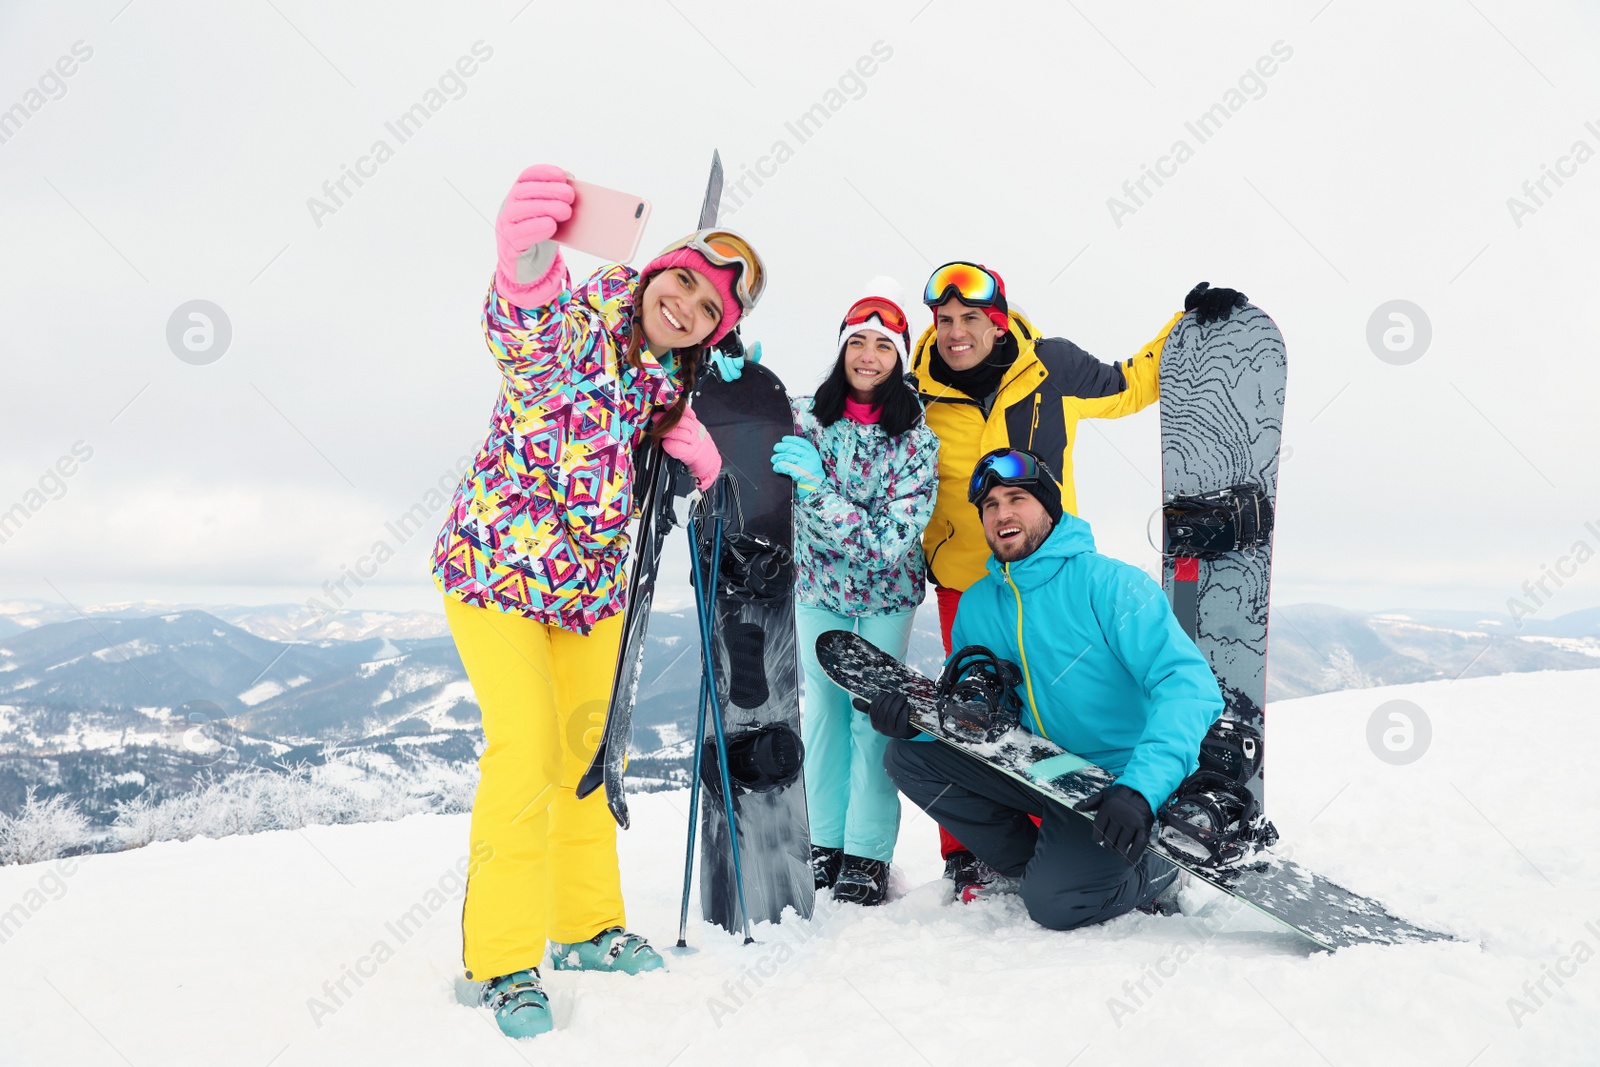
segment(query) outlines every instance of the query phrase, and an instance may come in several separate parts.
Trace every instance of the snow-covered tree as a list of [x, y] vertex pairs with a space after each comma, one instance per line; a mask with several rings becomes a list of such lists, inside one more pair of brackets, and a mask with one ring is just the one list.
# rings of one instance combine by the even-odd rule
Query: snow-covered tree
[[0, 815], [0, 864], [23, 864], [47, 861], [83, 850], [91, 843], [93, 836], [89, 819], [81, 813], [76, 802], [63, 795], [55, 795], [43, 800], [38, 799], [35, 787], [29, 787], [22, 807], [14, 816]]

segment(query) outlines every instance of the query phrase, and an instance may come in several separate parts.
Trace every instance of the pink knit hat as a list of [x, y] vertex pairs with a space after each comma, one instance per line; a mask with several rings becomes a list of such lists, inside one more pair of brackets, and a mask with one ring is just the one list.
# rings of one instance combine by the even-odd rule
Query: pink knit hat
[[722, 317], [705, 342], [709, 345], [714, 345], [730, 332], [738, 322], [742, 313], [742, 307], [735, 291], [740, 269], [735, 266], [718, 266], [711, 263], [697, 250], [685, 246], [666, 252], [646, 264], [640, 275], [647, 277], [659, 271], [677, 268], [687, 268], [705, 277], [719, 294], [722, 304]]

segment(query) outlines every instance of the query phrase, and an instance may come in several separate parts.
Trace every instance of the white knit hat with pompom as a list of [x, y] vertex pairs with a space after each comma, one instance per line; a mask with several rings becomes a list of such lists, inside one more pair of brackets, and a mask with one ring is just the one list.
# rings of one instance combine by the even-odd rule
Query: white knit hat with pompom
[[[842, 349], [849, 336], [863, 330], [874, 329], [883, 334], [895, 346], [902, 361], [909, 362], [910, 355], [909, 351], [910, 343], [909, 332], [893, 330], [882, 322], [881, 318], [874, 316], [865, 322], [852, 325], [842, 322], [838, 340], [838, 348]], [[894, 278], [878, 275], [868, 282], [859, 300], [869, 298], [879, 298], [890, 302], [900, 309], [902, 318], [906, 318], [904, 310], [907, 291]]]

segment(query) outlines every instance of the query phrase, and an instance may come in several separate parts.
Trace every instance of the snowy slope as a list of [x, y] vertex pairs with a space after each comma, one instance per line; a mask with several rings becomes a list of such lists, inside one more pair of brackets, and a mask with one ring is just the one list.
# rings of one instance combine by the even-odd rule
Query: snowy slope
[[[0, 1063], [268, 1064], [443, 1063], [640, 1064], [690, 1063], [1079, 1064], [1216, 1062], [1237, 1051], [1245, 1064], [1561, 1064], [1594, 1062], [1600, 1025], [1600, 851], [1592, 846], [1591, 764], [1600, 740], [1599, 671], [1515, 675], [1323, 695], [1271, 705], [1269, 805], [1297, 859], [1389, 902], [1401, 915], [1455, 932], [1468, 942], [1322, 954], [1191, 889], [1181, 918], [1133, 916], [1077, 933], [1051, 933], [1031, 924], [1015, 900], [955, 908], [943, 904], [932, 824], [912, 808], [904, 814], [898, 899], [873, 912], [821, 904], [814, 922], [761, 929], [757, 947], [696, 924], [697, 955], [670, 959], [671, 973], [641, 977], [551, 974], [559, 1033], [507, 1050], [487, 1014], [458, 1004], [459, 880], [467, 833], [465, 816], [418, 816], [395, 822], [157, 845], [75, 863], [0, 869], [0, 943]], [[620, 839], [630, 923], [665, 948], [675, 938], [685, 793], [635, 796], [635, 827]], [[1378, 760], [1365, 740], [1373, 711], [1393, 699], [1411, 700], [1431, 721], [1432, 739], [1421, 759], [1401, 767]], [[1206, 1032], [1207, 1019], [1229, 1027], [1230, 1037]]]

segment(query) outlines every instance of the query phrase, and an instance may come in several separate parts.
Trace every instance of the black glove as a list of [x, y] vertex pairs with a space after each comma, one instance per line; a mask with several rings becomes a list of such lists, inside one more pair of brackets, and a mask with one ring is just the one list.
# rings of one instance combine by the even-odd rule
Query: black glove
[[922, 731], [910, 724], [910, 704], [903, 692], [880, 693], [869, 702], [859, 697], [853, 699], [852, 704], [858, 710], [866, 712], [874, 730], [890, 738], [911, 739]]
[[1093, 842], [1118, 852], [1131, 866], [1137, 862], [1149, 843], [1153, 818], [1148, 802], [1137, 790], [1118, 784], [1114, 784], [1075, 805], [1075, 810], [1094, 813]]
[[1186, 295], [1184, 302], [1184, 311], [1195, 311], [1197, 323], [1203, 325], [1213, 321], [1221, 321], [1229, 317], [1233, 309], [1244, 307], [1248, 303], [1246, 295], [1234, 289], [1222, 288], [1211, 288], [1209, 282], [1201, 281]]

